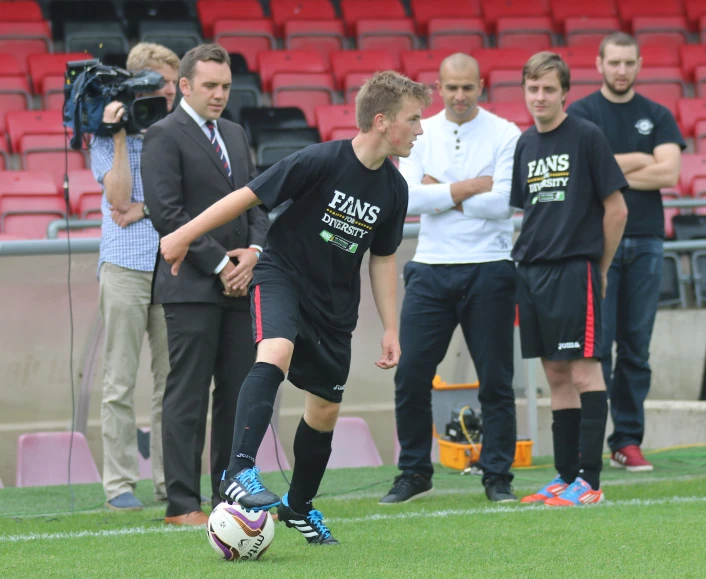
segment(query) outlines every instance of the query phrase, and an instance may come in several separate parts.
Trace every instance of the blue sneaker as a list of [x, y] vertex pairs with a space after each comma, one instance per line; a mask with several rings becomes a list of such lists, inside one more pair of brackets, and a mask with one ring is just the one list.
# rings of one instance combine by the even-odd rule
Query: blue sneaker
[[522, 498], [520, 502], [525, 504], [530, 503], [544, 503], [549, 499], [557, 497], [569, 486], [560, 476], [556, 476], [552, 481], [535, 493]]
[[320, 511], [312, 509], [307, 515], [297, 513], [288, 505], [288, 494], [285, 494], [277, 511], [279, 521], [285, 523], [287, 527], [296, 529], [304, 536], [309, 544], [316, 545], [339, 545], [340, 543], [332, 535], [330, 531], [323, 521], [323, 516]]
[[136, 498], [132, 492], [125, 492], [104, 503], [109, 508], [118, 511], [135, 511], [143, 509], [143, 504]]
[[267, 510], [280, 504], [280, 497], [266, 489], [262, 483], [259, 476], [259, 467], [255, 467], [243, 469], [233, 477], [226, 479], [226, 470], [223, 474], [219, 489], [220, 494], [223, 500], [231, 504], [235, 502], [245, 509], [256, 511]]

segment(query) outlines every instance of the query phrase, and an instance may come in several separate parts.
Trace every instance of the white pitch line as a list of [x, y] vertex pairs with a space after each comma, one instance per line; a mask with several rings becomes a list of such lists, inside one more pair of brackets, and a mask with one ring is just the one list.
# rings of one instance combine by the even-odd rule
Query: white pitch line
[[[403, 520], [417, 518], [439, 518], [453, 516], [486, 515], [495, 514], [514, 514], [560, 511], [566, 512], [571, 509], [552, 509], [542, 506], [528, 506], [524, 507], [510, 506], [495, 506], [470, 509], [462, 509], [412, 512], [404, 513], [375, 514], [354, 518], [327, 518], [326, 523], [347, 524], [393, 520]], [[0, 536], [0, 543], [17, 543], [42, 540], [100, 538], [157, 534], [205, 532], [205, 527], [175, 526], [161, 526], [159, 527], [135, 527], [111, 530], [47, 533], [32, 533], [21, 535]], [[633, 499], [618, 501], [610, 501], [595, 505], [591, 505], [587, 508], [635, 507], [640, 507], [670, 504], [678, 504], [706, 502], [706, 497], [698, 496], [691, 497], [671, 497], [659, 499]]]

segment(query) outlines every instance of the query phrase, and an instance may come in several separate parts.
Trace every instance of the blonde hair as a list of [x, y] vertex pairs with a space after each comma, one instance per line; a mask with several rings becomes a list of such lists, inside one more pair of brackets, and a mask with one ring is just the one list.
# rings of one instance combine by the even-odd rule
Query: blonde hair
[[180, 63], [178, 56], [173, 51], [166, 47], [155, 43], [137, 43], [128, 54], [126, 66], [127, 70], [134, 73], [149, 69], [159, 68], [163, 66], [168, 66], [174, 70], [178, 71]]
[[431, 89], [425, 84], [414, 82], [405, 76], [393, 71], [378, 72], [367, 80], [356, 96], [356, 123], [361, 132], [367, 132], [371, 130], [376, 114], [382, 114], [389, 119], [393, 119], [402, 108], [404, 97], [417, 98], [426, 108], [431, 102]]
[[570, 73], [569, 68], [565, 61], [558, 54], [550, 52], [541, 52], [532, 56], [523, 67], [522, 80], [522, 86], [524, 87], [526, 79], [536, 80], [551, 70], [556, 70], [558, 75], [561, 87], [567, 93], [570, 88]]

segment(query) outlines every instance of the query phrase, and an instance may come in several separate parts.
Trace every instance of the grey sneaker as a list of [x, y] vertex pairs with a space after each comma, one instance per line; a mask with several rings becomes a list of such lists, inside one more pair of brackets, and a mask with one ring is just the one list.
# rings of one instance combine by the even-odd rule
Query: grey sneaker
[[143, 504], [136, 498], [132, 492], [125, 492], [104, 503], [109, 508], [118, 511], [135, 511], [143, 509]]
[[493, 502], [505, 503], [506, 502], [515, 502], [518, 500], [511, 487], [511, 478], [504, 476], [494, 476], [490, 475], [483, 482], [487, 498]]
[[406, 474], [404, 473], [397, 476], [394, 480], [393, 485], [388, 494], [379, 501], [379, 504], [394, 504], [405, 503], [423, 496], [429, 493], [433, 490], [431, 479], [426, 478], [419, 474]]

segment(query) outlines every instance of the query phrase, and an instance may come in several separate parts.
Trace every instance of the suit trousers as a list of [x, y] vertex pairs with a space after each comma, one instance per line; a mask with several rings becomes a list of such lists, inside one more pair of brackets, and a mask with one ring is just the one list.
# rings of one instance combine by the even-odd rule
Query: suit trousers
[[176, 304], [164, 304], [168, 335], [171, 370], [167, 379], [163, 407], [164, 464], [168, 501], [166, 516], [176, 516], [200, 510], [200, 478], [202, 469], [201, 460], [205, 442], [211, 380], [214, 381], [210, 446], [210, 465], [212, 502], [214, 507], [220, 503], [219, 486], [222, 473], [227, 467], [230, 459], [237, 399], [242, 383], [254, 363], [255, 349], [251, 327], [251, 317], [247, 306], [240, 311], [206, 303], [180, 303]]
[[104, 324], [103, 391], [101, 412], [103, 449], [103, 485], [108, 501], [125, 492], [133, 492], [139, 479], [139, 471], [134, 394], [142, 344], [147, 332], [151, 353], [151, 370], [153, 378], [150, 418], [150, 453], [155, 496], [159, 500], [166, 499], [162, 452], [162, 402], [169, 365], [166, 325], [162, 305], [151, 305], [152, 272], [137, 271], [104, 262], [100, 270], [99, 310]]
[[460, 325], [480, 382], [479, 393], [483, 425], [482, 449], [479, 464], [486, 476], [510, 476], [509, 469], [514, 459], [516, 442], [516, 419], [513, 381], [513, 350], [515, 307], [516, 271], [513, 262], [505, 260], [485, 263], [445, 265], [431, 265], [409, 261], [404, 268], [405, 292], [400, 321], [400, 344], [402, 353], [395, 377], [395, 392], [397, 431], [401, 448], [398, 464], [400, 471], [431, 477], [434, 471], [431, 460], [432, 430], [432, 382], [438, 366], [444, 358], [456, 327]]

